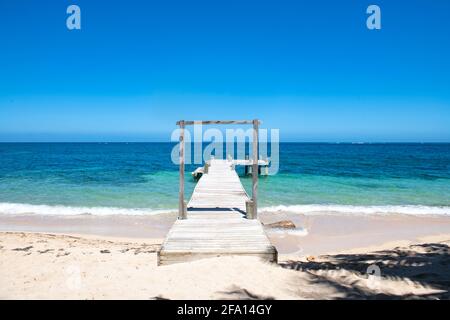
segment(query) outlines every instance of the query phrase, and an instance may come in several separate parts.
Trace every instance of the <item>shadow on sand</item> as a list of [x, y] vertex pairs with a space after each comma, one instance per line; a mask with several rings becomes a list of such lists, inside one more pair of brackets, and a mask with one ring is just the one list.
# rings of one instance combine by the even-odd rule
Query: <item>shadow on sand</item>
[[[331, 287], [340, 294], [340, 298], [345, 299], [450, 299], [449, 289], [450, 285], [450, 263], [449, 246], [442, 243], [430, 243], [426, 244], [412, 245], [406, 248], [397, 247], [392, 250], [377, 251], [369, 254], [344, 254], [320, 256], [318, 261], [287, 261], [279, 264], [284, 268], [307, 272], [312, 276], [311, 285], [319, 284]], [[415, 287], [433, 288], [442, 292], [428, 294], [399, 294], [384, 292], [386, 290], [372, 290], [364, 286], [354, 285], [357, 281], [353, 283], [344, 282], [338, 277], [329, 277], [325, 271], [348, 271], [363, 278], [367, 278], [367, 267], [376, 264], [381, 270], [381, 283], [385, 278], [394, 281], [405, 281]]]
[[230, 291], [226, 291], [218, 292], [224, 295], [226, 299], [243, 300], [274, 300], [274, 298], [270, 296], [256, 295], [258, 294], [253, 293], [246, 289], [234, 285], [228, 290]]

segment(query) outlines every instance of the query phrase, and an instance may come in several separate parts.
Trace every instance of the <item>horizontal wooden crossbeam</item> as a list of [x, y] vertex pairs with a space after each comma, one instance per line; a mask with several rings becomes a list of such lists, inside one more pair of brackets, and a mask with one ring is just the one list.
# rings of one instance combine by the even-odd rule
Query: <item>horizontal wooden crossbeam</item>
[[185, 126], [190, 125], [199, 125], [199, 124], [203, 125], [224, 124], [254, 124], [254, 121], [257, 121], [258, 126], [262, 122], [258, 120], [205, 120], [201, 121], [202, 120], [196, 121], [188, 121], [180, 120], [182, 121], [177, 121], [176, 125], [180, 125], [183, 121]]

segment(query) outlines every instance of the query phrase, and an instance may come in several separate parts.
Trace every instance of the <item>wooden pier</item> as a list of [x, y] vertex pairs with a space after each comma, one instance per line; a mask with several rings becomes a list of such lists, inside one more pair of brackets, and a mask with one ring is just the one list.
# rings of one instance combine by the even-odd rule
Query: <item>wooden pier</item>
[[[170, 230], [158, 253], [158, 264], [163, 265], [194, 260], [204, 258], [228, 255], [235, 255], [256, 256], [271, 262], [277, 262], [277, 252], [275, 248], [270, 242], [264, 231], [262, 224], [257, 218], [257, 198], [256, 198], [258, 175], [257, 141], [257, 132], [254, 135], [253, 147], [252, 172], [253, 179], [252, 194], [251, 199], [247, 194], [234, 167], [234, 160], [211, 159], [208, 168], [198, 182], [188, 204], [184, 203], [184, 174], [183, 131], [180, 137], [180, 200], [179, 217]], [[260, 121], [255, 120], [244, 123], [253, 123], [256, 132]], [[186, 122], [178, 122], [182, 128]], [[215, 125], [222, 121], [214, 121]], [[223, 123], [229, 124], [230, 120]]]

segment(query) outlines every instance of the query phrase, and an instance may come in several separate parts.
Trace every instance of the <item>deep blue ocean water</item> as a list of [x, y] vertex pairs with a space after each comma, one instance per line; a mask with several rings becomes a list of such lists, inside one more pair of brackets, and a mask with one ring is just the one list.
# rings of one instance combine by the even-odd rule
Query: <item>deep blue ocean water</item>
[[[0, 213], [6, 214], [23, 213], [50, 214], [149, 214], [176, 209], [178, 196], [178, 166], [171, 161], [173, 143], [3, 143], [0, 146]], [[385, 213], [392, 212], [425, 214], [429, 213], [450, 214], [450, 144], [350, 144], [280, 143], [279, 170], [277, 175], [261, 177], [259, 185], [260, 208], [269, 211], [286, 210], [296, 212], [330, 211], [335, 212]], [[187, 173], [186, 184], [187, 199], [196, 183]], [[251, 177], [242, 177], [243, 185], [250, 191]], [[194, 171], [197, 165], [186, 165], [186, 172]]]

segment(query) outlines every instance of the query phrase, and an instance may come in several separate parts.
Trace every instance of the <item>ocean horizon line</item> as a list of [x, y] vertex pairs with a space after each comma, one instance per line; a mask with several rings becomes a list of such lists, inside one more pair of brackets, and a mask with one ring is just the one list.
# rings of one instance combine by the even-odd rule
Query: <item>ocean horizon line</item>
[[[179, 143], [176, 141], [0, 141], [0, 144], [153, 144], [162, 144], [160, 143], [169, 144], [174, 144]], [[280, 141], [277, 143], [290, 144], [349, 144], [353, 145], [364, 144], [409, 144], [413, 145], [430, 144], [450, 144], [450, 141], [429, 141], [425, 142], [417, 141], [372, 141], [374, 142], [366, 141]], [[213, 141], [204, 141], [201, 143], [210, 143]], [[267, 141], [270, 143], [272, 141]], [[249, 143], [248, 141], [245, 143]]]

